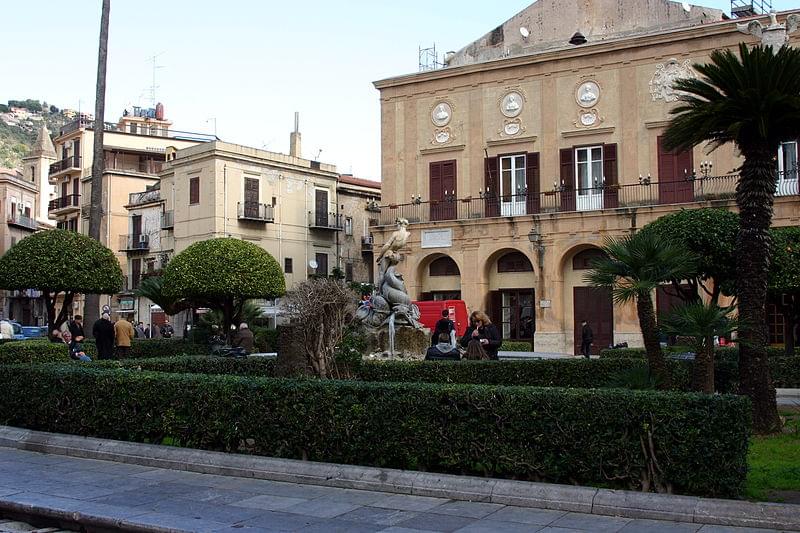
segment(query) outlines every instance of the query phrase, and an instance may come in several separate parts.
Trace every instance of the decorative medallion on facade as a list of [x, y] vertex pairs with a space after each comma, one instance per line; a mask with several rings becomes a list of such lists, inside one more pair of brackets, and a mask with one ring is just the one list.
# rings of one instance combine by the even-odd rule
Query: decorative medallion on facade
[[441, 101], [434, 106], [431, 112], [431, 119], [433, 124], [438, 127], [443, 127], [450, 123], [452, 115], [452, 106], [447, 102]]
[[662, 100], [668, 103], [677, 101], [681, 93], [673, 89], [673, 83], [678, 79], [697, 78], [689, 60], [685, 60], [681, 65], [676, 58], [672, 58], [665, 63], [656, 65], [656, 70], [649, 83], [650, 91], [653, 101]]
[[452, 133], [450, 127], [445, 127], [447, 128], [438, 129], [434, 132], [434, 136], [433, 140], [431, 144], [445, 144], [453, 139]]
[[504, 120], [502, 129], [498, 133], [500, 137], [511, 137], [517, 135], [526, 131], [526, 129], [519, 118], [512, 119]]
[[503, 115], [508, 118], [514, 118], [520, 115], [523, 109], [524, 97], [519, 91], [510, 91], [503, 96], [500, 107]]
[[575, 97], [579, 106], [586, 108], [591, 108], [597, 103], [600, 97], [600, 86], [595, 80], [588, 80], [579, 84], [576, 90]]
[[583, 109], [579, 111], [578, 117], [574, 124], [577, 127], [591, 127], [596, 126], [603, 122], [604, 119], [599, 114], [598, 110], [593, 108], [594, 109]]

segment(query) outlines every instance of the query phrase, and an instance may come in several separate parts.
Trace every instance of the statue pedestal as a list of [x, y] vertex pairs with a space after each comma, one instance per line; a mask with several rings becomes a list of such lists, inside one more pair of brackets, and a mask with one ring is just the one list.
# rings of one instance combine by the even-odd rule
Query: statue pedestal
[[395, 333], [395, 354], [389, 354], [389, 335], [388, 328], [372, 329], [367, 327], [365, 332], [368, 358], [379, 359], [423, 360], [430, 343], [430, 330], [426, 328], [419, 329], [408, 326], [398, 326]]

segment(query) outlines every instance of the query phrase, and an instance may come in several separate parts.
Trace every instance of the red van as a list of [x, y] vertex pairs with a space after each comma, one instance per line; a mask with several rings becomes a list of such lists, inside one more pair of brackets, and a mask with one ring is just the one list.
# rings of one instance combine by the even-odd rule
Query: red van
[[420, 322], [426, 327], [433, 331], [437, 322], [442, 316], [442, 311], [446, 309], [449, 311], [449, 317], [455, 324], [456, 334], [459, 338], [464, 335], [469, 324], [467, 308], [464, 300], [442, 300], [438, 301], [417, 301], [413, 302], [420, 309]]

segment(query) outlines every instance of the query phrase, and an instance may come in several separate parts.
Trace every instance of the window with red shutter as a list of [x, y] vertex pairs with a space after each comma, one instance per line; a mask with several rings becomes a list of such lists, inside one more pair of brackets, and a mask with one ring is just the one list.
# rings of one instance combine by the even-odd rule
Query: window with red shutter
[[190, 205], [194, 204], [198, 204], [200, 201], [200, 184], [199, 177], [190, 178], [189, 202]]

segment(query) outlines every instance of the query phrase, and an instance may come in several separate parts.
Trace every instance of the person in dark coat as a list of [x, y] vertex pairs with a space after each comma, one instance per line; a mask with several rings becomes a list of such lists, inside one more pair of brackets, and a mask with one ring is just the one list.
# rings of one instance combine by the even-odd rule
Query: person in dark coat
[[112, 359], [113, 355], [115, 334], [113, 324], [110, 320], [110, 315], [104, 312], [99, 319], [94, 324], [92, 330], [96, 342], [98, 357], [100, 359]]
[[74, 319], [68, 323], [68, 328], [74, 341], [78, 342], [82, 342], [84, 340], [85, 336], [81, 315], [75, 315]]
[[164, 322], [160, 328], [160, 334], [162, 338], [172, 338], [174, 334], [174, 329], [167, 317]]
[[581, 335], [581, 353], [585, 358], [590, 359], [591, 349], [593, 342], [593, 332], [587, 321], [584, 319], [581, 324], [582, 324]]
[[439, 341], [440, 334], [443, 333], [447, 334], [449, 340], [452, 331], [455, 329], [455, 325], [453, 321], [449, 319], [449, 310], [443, 309], [441, 315], [443, 317], [439, 319], [436, 324], [432, 335], [431, 344], [432, 347], [436, 345]]
[[233, 347], [240, 347], [244, 349], [247, 354], [252, 353], [254, 348], [254, 336], [247, 323], [240, 323], [239, 329], [234, 338], [232, 343]]
[[460, 361], [460, 355], [459, 350], [452, 345], [450, 334], [446, 332], [439, 333], [438, 344], [427, 349], [425, 360], [451, 360]]
[[500, 334], [496, 327], [485, 313], [481, 311], [473, 311], [470, 316], [470, 326], [460, 341], [460, 344], [465, 348], [467, 348], [471, 340], [477, 340], [482, 345], [490, 360], [498, 360], [498, 351], [502, 343], [502, 339]]

